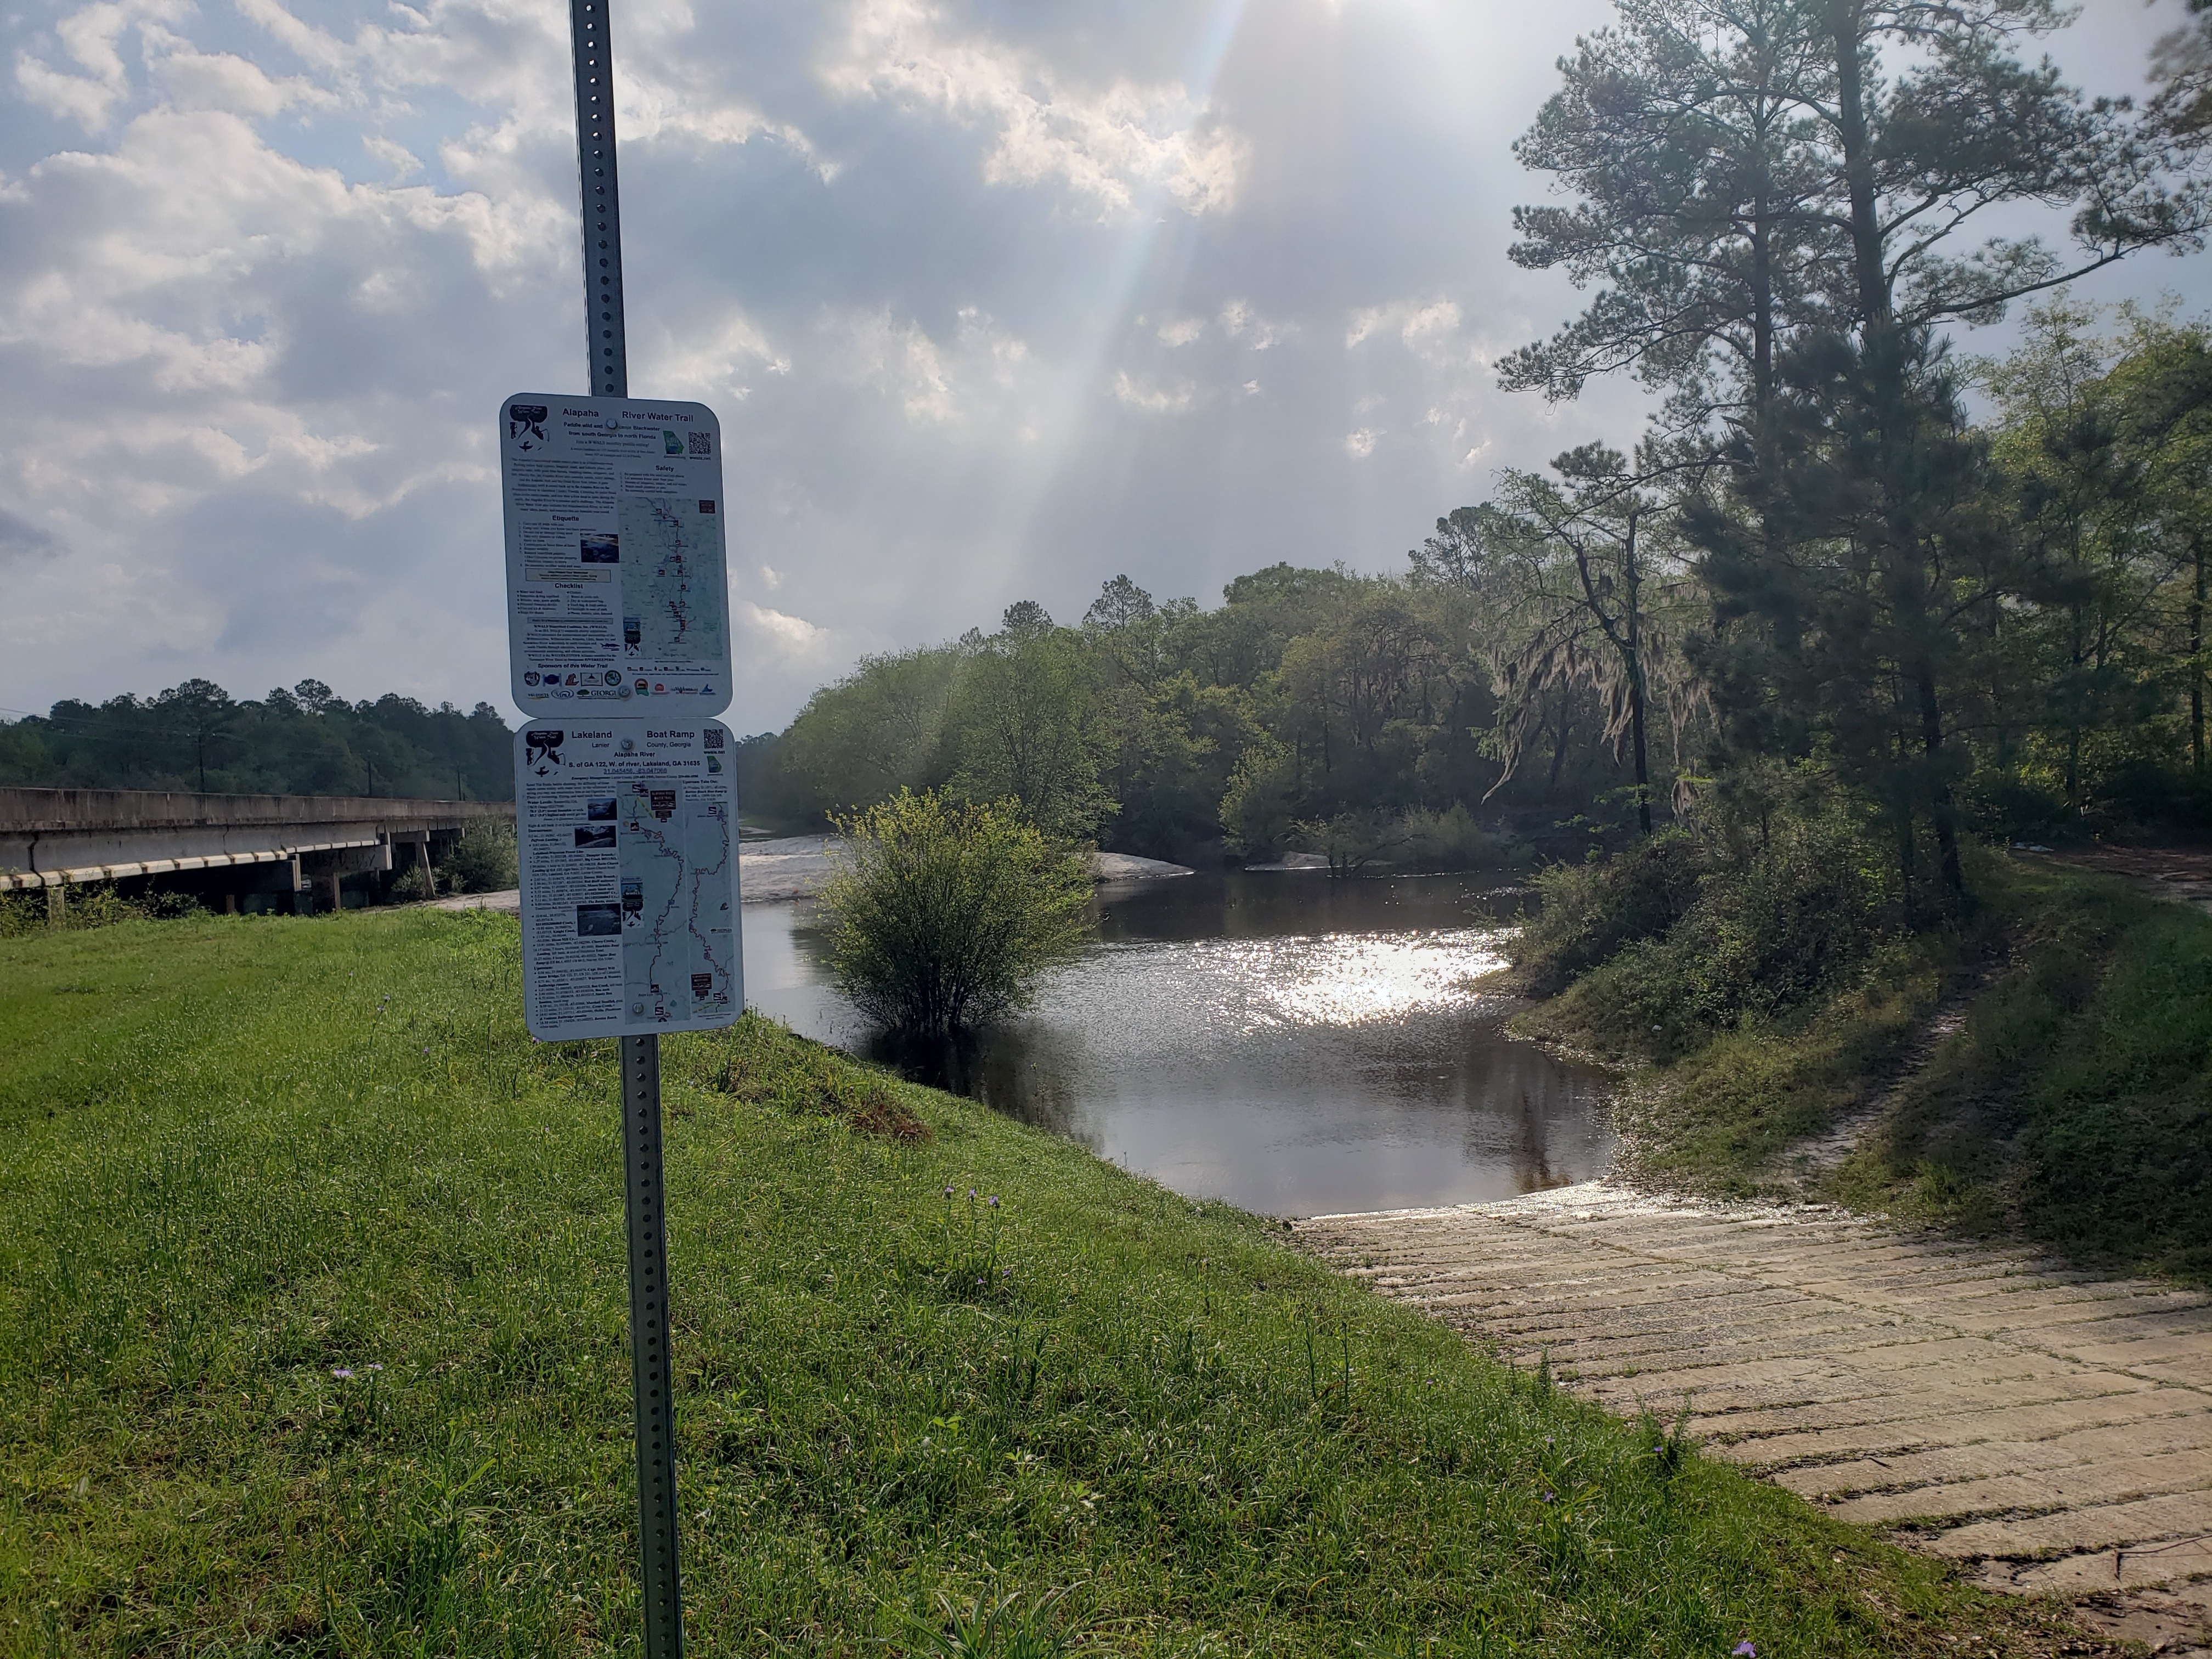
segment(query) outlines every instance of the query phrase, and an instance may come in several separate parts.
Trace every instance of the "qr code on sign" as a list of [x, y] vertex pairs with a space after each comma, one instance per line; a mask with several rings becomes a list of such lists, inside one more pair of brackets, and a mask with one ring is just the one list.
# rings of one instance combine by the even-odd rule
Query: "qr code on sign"
[[689, 441], [689, 454], [693, 457], [708, 457], [712, 455], [712, 434], [695, 432], [687, 434]]

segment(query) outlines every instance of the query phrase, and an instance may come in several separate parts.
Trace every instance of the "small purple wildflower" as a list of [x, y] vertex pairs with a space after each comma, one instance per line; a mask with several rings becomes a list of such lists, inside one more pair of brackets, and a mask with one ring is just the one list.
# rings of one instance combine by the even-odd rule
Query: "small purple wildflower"
[[971, 1200], [977, 1197], [977, 1189], [971, 1186], [968, 1192], [967, 1196]]
[[954, 1195], [954, 1187], [949, 1183], [944, 1189], [944, 1194], [945, 1198], [950, 1199]]
[[336, 1379], [350, 1380], [356, 1375], [350, 1368], [337, 1367], [332, 1370], [331, 1374]]
[[983, 1278], [979, 1277], [975, 1281], [977, 1287], [983, 1287], [986, 1282]]
[[1010, 1277], [1012, 1273], [1012, 1267], [1009, 1266], [1002, 1268], [1002, 1277]]
[[988, 1206], [994, 1209], [1000, 1207], [1000, 1199], [995, 1195], [991, 1195], [988, 1200]]
[[386, 1368], [381, 1363], [371, 1362], [364, 1368], [370, 1372], [380, 1372]]
[[1731, 1652], [1731, 1659], [1756, 1659], [1757, 1650], [1753, 1643], [1747, 1639], [1740, 1643]]
[[1543, 1501], [1548, 1504], [1556, 1501], [1556, 1494], [1551, 1491], [1547, 1490], [1543, 1494]]

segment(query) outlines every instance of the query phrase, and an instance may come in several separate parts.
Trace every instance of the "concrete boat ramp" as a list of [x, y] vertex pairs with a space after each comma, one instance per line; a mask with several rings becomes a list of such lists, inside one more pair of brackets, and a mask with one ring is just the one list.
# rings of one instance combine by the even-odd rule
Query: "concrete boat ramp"
[[1846, 1518], [1877, 1526], [1996, 1588], [2080, 1596], [2124, 1591], [2136, 1619], [2157, 1607], [2160, 1632], [2191, 1639], [2212, 1605], [2212, 1297], [2151, 1282], [2096, 1278], [2023, 1250], [1904, 1234], [1876, 1220], [1821, 1206], [1782, 1208], [1671, 1200], [1595, 1182], [1479, 1206], [1316, 1218], [1293, 1224], [1301, 1243], [1343, 1271], [1455, 1327], [1474, 1343], [1525, 1368], [1547, 1355], [1559, 1382], [1622, 1413], [1648, 1407], [1669, 1420], [1685, 1408], [1702, 1444]]

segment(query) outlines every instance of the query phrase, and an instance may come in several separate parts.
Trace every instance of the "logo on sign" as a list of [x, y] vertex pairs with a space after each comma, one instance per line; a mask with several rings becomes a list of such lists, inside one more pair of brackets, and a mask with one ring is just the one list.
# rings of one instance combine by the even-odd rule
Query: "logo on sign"
[[532, 729], [526, 734], [526, 764], [539, 776], [547, 775], [553, 767], [562, 764], [561, 749], [566, 732], [558, 729]]

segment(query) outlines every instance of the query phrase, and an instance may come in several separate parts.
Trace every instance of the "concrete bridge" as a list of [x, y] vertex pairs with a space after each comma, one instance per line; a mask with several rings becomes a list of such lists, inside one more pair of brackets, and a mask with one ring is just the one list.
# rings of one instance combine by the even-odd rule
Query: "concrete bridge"
[[230, 795], [179, 792], [0, 787], [0, 890], [45, 890], [57, 904], [73, 884], [138, 880], [192, 891], [225, 908], [337, 908], [341, 903], [343, 878], [366, 872], [381, 876], [412, 864], [428, 876], [434, 843], [450, 842], [475, 820], [513, 818], [514, 803], [337, 796]]

